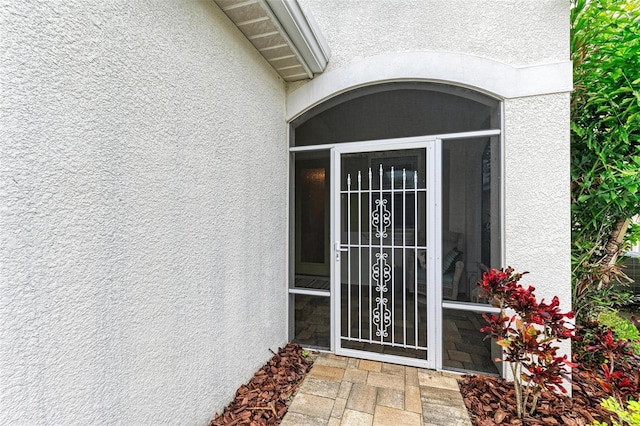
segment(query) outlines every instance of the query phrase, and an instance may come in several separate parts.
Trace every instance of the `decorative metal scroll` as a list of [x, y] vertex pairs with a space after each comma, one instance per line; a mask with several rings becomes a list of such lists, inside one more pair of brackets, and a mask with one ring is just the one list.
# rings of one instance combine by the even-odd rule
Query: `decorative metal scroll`
[[375, 236], [378, 238], [386, 238], [388, 235], [386, 231], [391, 224], [391, 212], [387, 208], [387, 200], [379, 198], [375, 200], [376, 208], [372, 213], [372, 224], [377, 230]]
[[387, 284], [391, 279], [391, 267], [387, 262], [388, 253], [376, 253], [376, 257], [377, 261], [373, 264], [371, 278], [377, 283], [375, 289], [381, 295], [375, 298], [377, 306], [372, 310], [372, 322], [377, 327], [376, 336], [381, 337], [388, 337], [388, 333], [387, 329], [391, 323], [391, 311], [387, 308], [388, 298], [383, 296], [388, 292]]

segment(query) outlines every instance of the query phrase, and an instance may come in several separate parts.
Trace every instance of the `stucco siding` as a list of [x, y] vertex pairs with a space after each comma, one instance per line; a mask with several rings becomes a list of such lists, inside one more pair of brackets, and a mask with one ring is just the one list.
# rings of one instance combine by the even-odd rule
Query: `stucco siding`
[[287, 153], [283, 82], [220, 10], [209, 1], [124, 1], [89, 2], [88, 1], [0, 2], [0, 217], [0, 424], [205, 424], [269, 356], [286, 341]]
[[536, 287], [536, 295], [550, 301], [554, 295], [559, 296], [564, 310], [569, 310], [571, 297], [570, 274], [570, 213], [569, 174], [570, 154], [569, 131], [569, 93], [507, 100], [504, 104], [505, 115], [504, 154], [504, 207], [505, 263], [519, 271], [527, 270], [531, 273], [522, 280]]
[[428, 0], [348, 0], [300, 0], [301, 4], [312, 12], [326, 38], [332, 53], [328, 70], [335, 69], [363, 58], [389, 52], [426, 51], [456, 52], [486, 57], [516, 66], [555, 62], [567, 60], [569, 53], [569, 2], [564, 0], [519, 1], [513, 0]]

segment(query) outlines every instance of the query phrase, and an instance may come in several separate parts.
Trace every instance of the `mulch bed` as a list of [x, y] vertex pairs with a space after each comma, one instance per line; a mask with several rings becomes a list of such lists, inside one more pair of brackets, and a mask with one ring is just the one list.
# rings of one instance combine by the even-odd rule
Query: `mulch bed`
[[237, 391], [234, 399], [224, 410], [222, 415], [216, 414], [215, 419], [210, 422], [209, 426], [249, 425], [253, 426], [272, 425], [279, 425], [287, 410], [287, 406], [293, 394], [311, 368], [312, 362], [308, 356], [303, 356], [303, 349], [298, 345], [289, 343], [276, 354], [261, 368], [247, 384], [241, 386]]
[[[597, 372], [584, 370], [578, 367], [572, 370], [572, 399], [546, 391], [540, 398], [537, 411], [533, 417], [527, 417], [523, 420], [517, 419], [515, 393], [513, 389], [513, 383], [496, 378], [472, 375], [466, 376], [461, 388], [465, 403], [475, 426], [504, 425], [556, 425], [583, 426], [592, 424], [594, 420], [609, 423], [613, 414], [600, 405], [602, 400], [610, 396], [602, 388], [597, 379]], [[626, 368], [628, 372], [637, 372], [640, 367], [640, 363], [636, 361]], [[631, 396], [637, 399], [640, 395], [636, 394]]]
[[[594, 420], [609, 422], [612, 414], [601, 406], [600, 402], [609, 396], [597, 381], [599, 373], [578, 368], [573, 369], [572, 398], [548, 392], [542, 393], [535, 415], [522, 420], [517, 417], [513, 384], [495, 377], [467, 375], [460, 387], [467, 408], [475, 426], [505, 425], [537, 426], [550, 425], [585, 426], [592, 424]], [[289, 343], [276, 354], [256, 373], [249, 383], [241, 386], [237, 391], [234, 399], [208, 426], [249, 425], [253, 426], [272, 425], [279, 425], [287, 410], [288, 405], [295, 391], [311, 368], [313, 362], [309, 356], [303, 356], [303, 349], [297, 344]], [[640, 370], [640, 364], [637, 360], [626, 366], [627, 372], [636, 372]], [[636, 399], [640, 398], [639, 394], [629, 395]]]

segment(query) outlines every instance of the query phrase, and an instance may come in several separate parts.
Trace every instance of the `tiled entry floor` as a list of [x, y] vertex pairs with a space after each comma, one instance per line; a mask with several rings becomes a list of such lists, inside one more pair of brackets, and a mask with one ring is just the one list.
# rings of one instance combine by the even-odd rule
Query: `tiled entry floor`
[[[476, 312], [444, 309], [443, 314], [442, 346], [435, 350], [442, 350], [443, 368], [453, 370], [462, 370], [479, 372], [498, 375], [498, 371], [492, 359], [499, 355], [491, 356], [491, 340], [484, 340], [484, 336], [479, 330], [485, 323], [481, 314]], [[295, 333], [293, 341], [307, 347], [328, 348], [330, 344], [329, 315], [330, 310], [328, 297], [320, 297], [300, 295], [295, 295]], [[357, 343], [347, 343], [345, 347], [376, 352], [381, 348], [387, 348], [393, 355], [401, 355], [419, 358], [425, 354], [420, 351], [411, 351], [395, 353], [398, 348], [368, 346], [366, 349], [362, 343], [360, 348]], [[424, 331], [426, 327], [424, 322], [425, 318], [421, 318], [419, 329]], [[409, 312], [413, 311], [413, 306], [409, 303]], [[426, 333], [421, 336], [421, 340], [426, 339]], [[342, 320], [345, 324], [348, 320], [343, 316]], [[368, 327], [364, 331], [368, 334]], [[410, 334], [414, 333], [411, 327]]]
[[[489, 339], [485, 339], [485, 335], [478, 331], [487, 324], [480, 313], [467, 311], [443, 309], [443, 365], [444, 369], [463, 370], [498, 375], [498, 370], [492, 359], [500, 356], [500, 349]], [[490, 354], [493, 344], [495, 355]]]
[[314, 426], [318, 425], [339, 426], [470, 426], [471, 423], [460, 393], [456, 376], [417, 368], [337, 356], [332, 354], [320, 354], [292, 402], [287, 413], [282, 422], [281, 426]]

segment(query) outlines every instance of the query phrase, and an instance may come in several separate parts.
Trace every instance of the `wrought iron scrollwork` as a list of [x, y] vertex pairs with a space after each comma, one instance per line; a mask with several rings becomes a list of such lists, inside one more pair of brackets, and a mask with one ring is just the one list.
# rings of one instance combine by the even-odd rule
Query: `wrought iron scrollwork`
[[376, 208], [372, 211], [371, 216], [371, 220], [372, 224], [376, 229], [375, 237], [379, 238], [385, 238], [388, 236], [387, 232], [387, 228], [391, 226], [391, 212], [387, 208], [387, 200], [382, 198], [375, 199]]
[[372, 323], [377, 327], [376, 336], [381, 337], [388, 337], [388, 328], [391, 324], [391, 311], [387, 308], [388, 299], [385, 295], [388, 291], [387, 283], [391, 281], [391, 274], [392, 268], [387, 262], [388, 253], [376, 253], [376, 257], [377, 261], [372, 265], [372, 278], [376, 283], [375, 291], [379, 292], [380, 296], [376, 297], [376, 306], [372, 312]]

